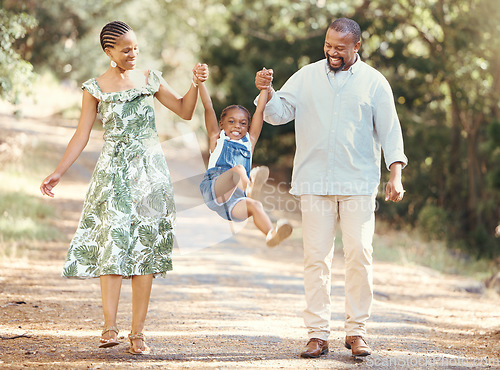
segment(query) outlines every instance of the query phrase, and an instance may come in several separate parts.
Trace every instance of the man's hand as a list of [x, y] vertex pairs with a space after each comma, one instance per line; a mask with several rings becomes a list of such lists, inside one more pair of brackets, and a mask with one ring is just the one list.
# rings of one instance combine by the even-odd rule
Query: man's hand
[[389, 182], [387, 183], [385, 200], [388, 201], [398, 202], [402, 200], [404, 196], [405, 191], [402, 184], [401, 178], [402, 166], [402, 162], [396, 162], [390, 165], [390, 169], [391, 173]]

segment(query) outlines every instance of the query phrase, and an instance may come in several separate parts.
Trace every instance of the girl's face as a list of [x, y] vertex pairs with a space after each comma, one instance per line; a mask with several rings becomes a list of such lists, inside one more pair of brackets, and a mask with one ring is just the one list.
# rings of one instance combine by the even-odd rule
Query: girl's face
[[117, 38], [115, 44], [113, 48], [106, 48], [106, 53], [112, 60], [116, 62], [118, 67], [125, 70], [133, 70], [136, 65], [136, 59], [139, 53], [139, 49], [135, 33], [132, 31], [130, 31]]
[[249, 123], [248, 114], [244, 111], [238, 108], [233, 108], [226, 112], [226, 115], [222, 119], [219, 124], [220, 128], [224, 131], [226, 136], [233, 140], [238, 140], [242, 138], [247, 134], [249, 127]]

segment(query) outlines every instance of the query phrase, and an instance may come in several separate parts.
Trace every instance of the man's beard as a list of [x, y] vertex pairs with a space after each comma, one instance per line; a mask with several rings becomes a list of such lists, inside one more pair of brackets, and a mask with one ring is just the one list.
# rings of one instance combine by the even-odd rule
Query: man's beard
[[328, 63], [328, 67], [333, 73], [337, 73], [338, 71], [342, 71], [345, 67], [345, 63], [344, 58], [341, 57], [340, 59], [342, 59], [342, 63], [339, 67], [333, 68], [331, 64], [330, 63], [331, 57], [329, 56], [327, 56]]
[[339, 71], [342, 71], [345, 67], [345, 63], [344, 58], [341, 58], [342, 62], [340, 66], [335, 68], [331, 66], [330, 61], [331, 57], [327, 57], [328, 63], [327, 62], [329, 70], [335, 73]]

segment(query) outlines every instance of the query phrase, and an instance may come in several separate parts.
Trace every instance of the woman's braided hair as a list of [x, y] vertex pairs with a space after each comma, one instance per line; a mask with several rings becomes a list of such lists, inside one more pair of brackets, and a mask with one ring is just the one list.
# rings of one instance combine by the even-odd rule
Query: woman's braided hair
[[130, 26], [123, 22], [119, 21], [112, 21], [104, 26], [100, 34], [100, 41], [103, 51], [106, 47], [113, 48], [116, 42], [116, 39], [123, 35], [132, 30]]

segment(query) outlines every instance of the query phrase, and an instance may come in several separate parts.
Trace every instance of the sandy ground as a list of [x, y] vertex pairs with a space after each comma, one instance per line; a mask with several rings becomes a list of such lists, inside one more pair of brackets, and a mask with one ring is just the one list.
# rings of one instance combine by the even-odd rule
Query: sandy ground
[[[296, 202], [279, 187], [266, 185], [262, 200], [274, 219], [288, 216], [295, 228], [291, 238], [276, 248], [266, 248], [263, 237], [252, 224], [234, 225], [224, 224], [205, 212], [195, 190], [202, 164], [197, 153], [193, 154], [186, 137], [164, 143], [177, 196], [179, 238], [174, 253], [174, 271], [165, 279], [155, 279], [145, 333], [153, 353], [145, 356], [133, 356], [125, 352], [128, 348], [126, 337], [131, 319], [131, 290], [129, 281], [124, 281], [119, 311], [122, 344], [110, 349], [97, 348], [102, 319], [98, 280], [68, 280], [60, 277], [68, 243], [76, 227], [88, 180], [100, 148], [100, 133], [96, 132], [87, 149], [59, 186], [55, 200], [44, 200], [58, 209], [56, 223], [67, 236], [67, 241], [56, 243], [34, 243], [25, 257], [0, 260], [0, 367], [12, 369], [31, 368], [51, 369], [56, 368], [92, 369], [123, 368], [289, 368], [297, 369], [393, 368], [500, 368], [500, 298], [493, 292], [477, 288], [479, 283], [457, 276], [449, 276], [418, 266], [374, 262], [375, 300], [366, 338], [374, 351], [373, 355], [361, 360], [352, 358], [349, 351], [343, 348], [344, 276], [342, 250], [336, 250], [333, 272], [330, 353], [319, 359], [301, 359], [298, 355], [308, 339], [302, 320], [303, 308], [301, 224]], [[47, 120], [16, 119], [3, 114], [0, 118], [1, 135], [25, 133], [32, 140], [49, 143], [51, 150], [61, 155], [73, 129], [70, 124]], [[379, 244], [398, 235], [375, 235]]]

